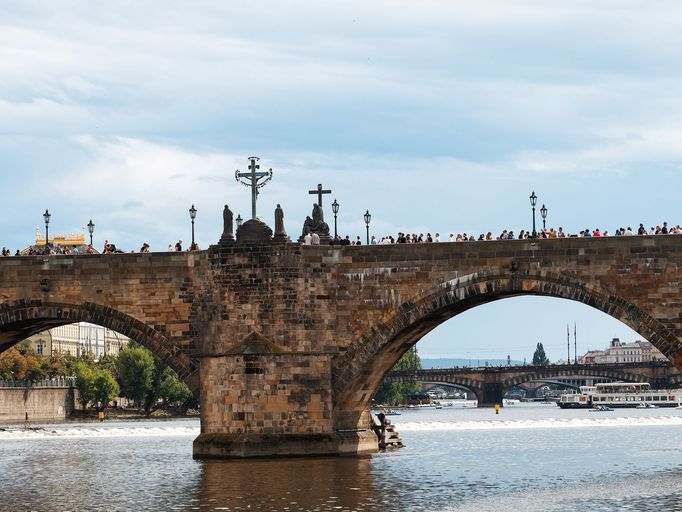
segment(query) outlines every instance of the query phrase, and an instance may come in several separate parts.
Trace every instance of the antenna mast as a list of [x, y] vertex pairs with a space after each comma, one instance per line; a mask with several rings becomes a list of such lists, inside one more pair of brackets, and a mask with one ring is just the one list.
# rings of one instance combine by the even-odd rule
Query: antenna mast
[[569, 324], [567, 324], [567, 354], [568, 352], [567, 364], [571, 365], [570, 364], [570, 335]]

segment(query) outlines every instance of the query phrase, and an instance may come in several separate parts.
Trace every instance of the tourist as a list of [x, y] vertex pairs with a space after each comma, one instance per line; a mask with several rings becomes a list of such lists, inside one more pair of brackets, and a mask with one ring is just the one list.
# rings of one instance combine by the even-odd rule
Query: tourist
[[181, 240], [179, 240], [175, 245], [175, 251], [178, 252], [182, 252], [182, 245], [183, 241]]
[[312, 232], [312, 245], [320, 245], [320, 238], [318, 234], [314, 232], [313, 234]]
[[312, 245], [312, 234], [310, 233], [308, 233], [304, 236], [303, 241], [304, 245]]

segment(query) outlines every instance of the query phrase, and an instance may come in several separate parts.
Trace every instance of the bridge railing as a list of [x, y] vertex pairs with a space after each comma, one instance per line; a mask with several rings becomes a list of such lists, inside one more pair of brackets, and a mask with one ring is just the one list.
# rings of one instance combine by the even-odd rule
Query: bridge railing
[[69, 388], [75, 386], [75, 377], [57, 377], [59, 378], [46, 379], [34, 382], [27, 380], [0, 380], [0, 388], [6, 389], [17, 388]]

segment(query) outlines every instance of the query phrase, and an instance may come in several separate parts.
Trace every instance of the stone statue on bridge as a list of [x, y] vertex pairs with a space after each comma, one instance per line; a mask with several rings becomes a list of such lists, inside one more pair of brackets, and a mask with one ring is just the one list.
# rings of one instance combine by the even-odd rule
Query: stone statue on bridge
[[305, 220], [301, 236], [299, 240], [301, 243], [306, 235], [316, 233], [320, 237], [321, 243], [328, 243], [330, 239], [330, 232], [328, 224], [324, 222], [324, 218], [322, 209], [316, 202], [313, 206], [312, 217], [308, 216]]
[[275, 228], [274, 237], [275, 241], [286, 241], [287, 236], [285, 231], [284, 222], [284, 212], [279, 203], [275, 210]]
[[233, 216], [232, 212], [226, 204], [223, 211], [223, 232], [219, 242], [222, 244], [230, 244], [234, 243]]

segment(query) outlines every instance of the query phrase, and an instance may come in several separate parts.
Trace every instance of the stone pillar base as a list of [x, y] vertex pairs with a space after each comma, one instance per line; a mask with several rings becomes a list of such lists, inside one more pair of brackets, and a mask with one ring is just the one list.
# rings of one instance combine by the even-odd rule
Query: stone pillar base
[[261, 433], [245, 434], [200, 434], [193, 443], [193, 457], [197, 459], [206, 458], [219, 459], [242, 458], [259, 458], [354, 455], [373, 453], [378, 452], [378, 442], [375, 433], [366, 429], [357, 431], [343, 431], [326, 434], [265, 434]]

